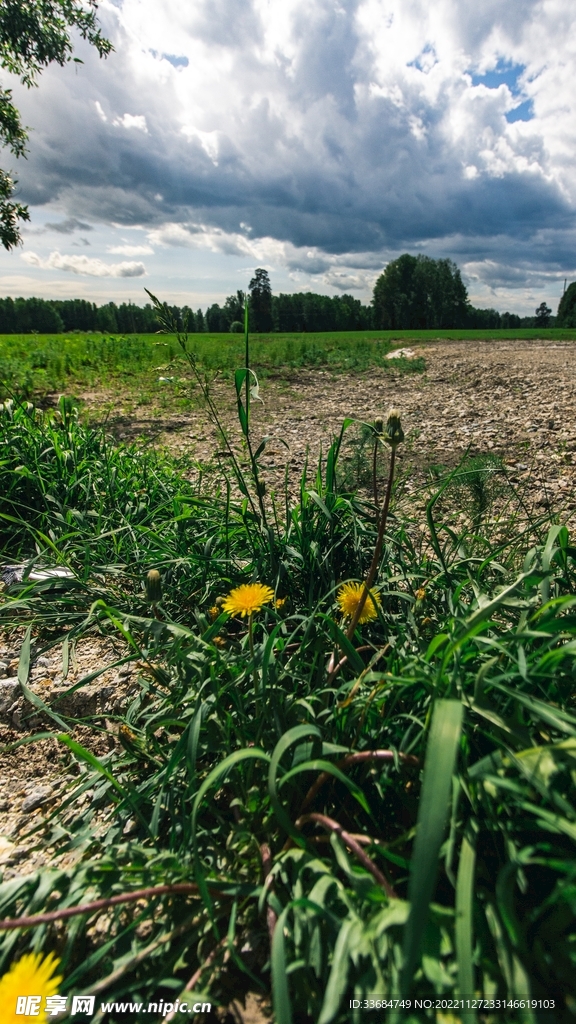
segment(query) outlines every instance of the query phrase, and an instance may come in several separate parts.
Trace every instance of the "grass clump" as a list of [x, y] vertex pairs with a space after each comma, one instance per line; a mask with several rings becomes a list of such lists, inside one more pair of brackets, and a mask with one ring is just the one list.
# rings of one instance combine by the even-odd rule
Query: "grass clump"
[[[1, 914], [28, 926], [6, 928], [0, 950], [0, 971], [31, 949], [55, 952], [61, 958], [62, 992], [92, 992], [104, 1003], [183, 999], [187, 984], [198, 998], [224, 1005], [250, 990], [272, 996], [276, 1024], [338, 1024], [361, 1019], [351, 1000], [401, 1000], [380, 1019], [433, 1020], [432, 1011], [416, 1008], [415, 998], [506, 1000], [503, 1012], [468, 1009], [461, 1019], [569, 1022], [576, 1004], [574, 886], [576, 707], [575, 617], [576, 553], [566, 528], [551, 518], [534, 522], [510, 506], [505, 539], [495, 549], [474, 506], [458, 532], [441, 518], [442, 499], [455, 472], [437, 482], [424, 509], [395, 515], [391, 470], [381, 504], [339, 488], [337, 467], [344, 429], [310, 478], [302, 477], [299, 500], [280, 511], [259, 484], [259, 452], [250, 425], [251, 362], [247, 345], [245, 365], [234, 377], [247, 465], [214, 497], [197, 493], [166, 459], [117, 445], [81, 424], [64, 402], [58, 414], [40, 416], [27, 405], [5, 405], [1, 416], [3, 557], [70, 566], [74, 578], [12, 584], [0, 608], [5, 625], [28, 624], [20, 662], [21, 684], [27, 688], [30, 660], [41, 647], [92, 632], [122, 638], [141, 674], [127, 709], [114, 715], [115, 747], [99, 758], [73, 736], [73, 725], [46, 705], [42, 713], [76, 770], [61, 806], [29, 829], [29, 837], [60, 855], [75, 852], [72, 866], [55, 866], [0, 884]], [[373, 443], [402, 443], [398, 416], [372, 429]], [[103, 715], [88, 722], [95, 736], [111, 729]], [[355, 603], [368, 586], [368, 615]], [[543, 1001], [555, 999], [552, 1018]]]

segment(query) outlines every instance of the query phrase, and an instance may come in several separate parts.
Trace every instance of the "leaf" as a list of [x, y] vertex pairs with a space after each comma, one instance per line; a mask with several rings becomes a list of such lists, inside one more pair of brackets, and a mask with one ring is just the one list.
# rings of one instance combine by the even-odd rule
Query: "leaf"
[[291, 908], [290, 903], [279, 916], [274, 929], [271, 952], [271, 967], [274, 1011], [276, 1024], [292, 1024], [292, 1015], [290, 1003], [284, 936], [285, 921]]
[[528, 574], [523, 572], [514, 582], [501, 590], [496, 596], [482, 604], [473, 614], [466, 619], [467, 632], [475, 626], [491, 616], [493, 612], [511, 596], [516, 589], [524, 580]]
[[293, 743], [307, 736], [312, 736], [316, 738], [321, 746], [321, 734], [318, 728], [310, 724], [303, 724], [289, 729], [276, 745], [269, 765], [268, 784], [268, 791], [272, 807], [281, 826], [294, 840], [301, 847], [306, 846], [305, 841], [282, 806], [278, 797], [277, 774], [281, 758]]
[[31, 640], [31, 625], [29, 625], [26, 630], [20, 653], [17, 676], [21, 686], [26, 686], [29, 677], [31, 650], [30, 652]]
[[490, 679], [490, 685], [516, 700], [531, 711], [539, 718], [560, 731], [576, 737], [576, 719], [567, 713], [535, 698], [527, 696], [504, 685]]
[[317, 1024], [330, 1024], [336, 1015], [348, 984], [349, 946], [350, 933], [358, 923], [352, 919], [348, 919], [342, 925], [339, 932], [334, 951], [331, 969], [319, 1018]]
[[370, 814], [370, 809], [362, 789], [346, 776], [340, 769], [330, 762], [321, 759], [317, 759], [298, 764], [298, 765], [287, 772], [280, 781], [278, 788], [279, 789], [288, 781], [296, 775], [305, 771], [311, 771], [326, 772], [332, 775], [343, 783], [366, 812]]
[[196, 877], [204, 902], [210, 913], [212, 905], [206, 884], [204, 874], [201, 868], [198, 854], [197, 833], [196, 825], [199, 808], [202, 800], [212, 786], [225, 776], [231, 768], [246, 760], [258, 759], [270, 762], [270, 756], [262, 750], [255, 748], [237, 750], [229, 755], [210, 772], [197, 793], [193, 804], [191, 825]]
[[[458, 968], [458, 991], [462, 998], [473, 995], [476, 990], [474, 979], [473, 950], [473, 922], [474, 880], [476, 853], [476, 829], [475, 822], [471, 822], [462, 840], [456, 887], [455, 945]], [[472, 1008], [466, 1019], [472, 1024], [476, 1019], [476, 1011]]]
[[329, 522], [332, 522], [332, 516], [325, 503], [315, 490], [308, 490], [308, 494], [311, 499], [321, 510]]
[[347, 655], [348, 662], [353, 669], [358, 672], [363, 672], [365, 668], [364, 662], [351, 642], [339, 627], [337, 623], [328, 616], [319, 613], [316, 617], [325, 621], [328, 630], [340, 648], [343, 654]]
[[435, 704], [427, 747], [423, 781], [419, 805], [415, 845], [411, 861], [409, 888], [410, 913], [404, 933], [404, 961], [401, 979], [401, 991], [408, 992], [419, 954], [421, 941], [426, 925], [437, 873], [439, 855], [448, 813], [453, 773], [462, 724], [463, 708], [460, 701], [450, 700], [439, 700]]

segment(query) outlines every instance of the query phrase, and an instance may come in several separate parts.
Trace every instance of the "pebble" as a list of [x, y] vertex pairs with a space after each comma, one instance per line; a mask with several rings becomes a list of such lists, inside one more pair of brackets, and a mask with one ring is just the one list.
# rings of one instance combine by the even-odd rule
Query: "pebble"
[[0, 679], [0, 713], [6, 713], [10, 708], [19, 694], [19, 683], [17, 679]]
[[52, 797], [54, 792], [52, 786], [46, 785], [35, 788], [26, 798], [23, 802], [21, 808], [22, 813], [27, 814], [32, 812], [40, 807]]

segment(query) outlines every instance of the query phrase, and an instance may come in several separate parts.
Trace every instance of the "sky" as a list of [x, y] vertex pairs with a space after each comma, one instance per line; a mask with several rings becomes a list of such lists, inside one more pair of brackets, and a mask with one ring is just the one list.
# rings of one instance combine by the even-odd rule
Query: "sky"
[[332, 295], [347, 293], [369, 303], [374, 283], [388, 262], [405, 252], [453, 259], [460, 268], [473, 304], [529, 315], [545, 300], [555, 313], [566, 280], [576, 280], [576, 5], [570, 0], [251, 0], [106, 0], [99, 4], [100, 23], [116, 50], [105, 60], [79, 39], [74, 52], [84, 63], [49, 67], [31, 90], [3, 71], [0, 82], [9, 87], [31, 133], [27, 160], [0, 153], [0, 164], [18, 178], [18, 199], [30, 205], [31, 222], [23, 227], [23, 246], [11, 252], [0, 251], [0, 295], [146, 302], [145, 287], [164, 300], [204, 308], [247, 286], [256, 267], [267, 268], [274, 292], [314, 291]]

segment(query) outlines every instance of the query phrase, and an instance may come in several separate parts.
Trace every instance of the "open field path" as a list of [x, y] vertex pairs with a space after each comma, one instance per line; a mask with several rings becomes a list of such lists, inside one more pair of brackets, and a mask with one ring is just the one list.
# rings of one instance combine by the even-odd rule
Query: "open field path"
[[[385, 415], [391, 406], [400, 409], [407, 442], [398, 452], [408, 474], [408, 491], [420, 489], [429, 465], [454, 465], [469, 448], [471, 454], [491, 452], [503, 458], [514, 480], [528, 485], [535, 503], [547, 507], [557, 497], [564, 508], [576, 509], [576, 346], [573, 342], [523, 341], [445, 341], [416, 347], [412, 350], [426, 360], [426, 372], [413, 374], [375, 368], [366, 373], [334, 375], [326, 369], [302, 369], [262, 380], [260, 391], [264, 403], [252, 402], [254, 435], [258, 438], [267, 434], [270, 440], [262, 461], [269, 486], [279, 486], [287, 460], [291, 471], [291, 490], [295, 490], [307, 453], [311, 466], [348, 415], [365, 422]], [[219, 444], [205, 411], [199, 404], [190, 412], [181, 411], [174, 401], [140, 406], [130, 393], [104, 395], [92, 392], [83, 396], [93, 414], [109, 405], [108, 423], [117, 435], [127, 440], [145, 435], [174, 453], [189, 455], [206, 469], [216, 471], [214, 456]], [[237, 427], [233, 382], [216, 382], [214, 392], [224, 423], [234, 431]]]

